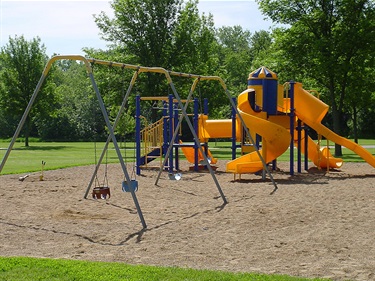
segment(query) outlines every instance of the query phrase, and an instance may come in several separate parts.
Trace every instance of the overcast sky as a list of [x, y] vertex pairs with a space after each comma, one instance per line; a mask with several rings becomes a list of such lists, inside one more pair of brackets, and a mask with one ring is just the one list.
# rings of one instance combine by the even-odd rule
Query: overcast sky
[[[46, 46], [48, 55], [59, 54], [82, 54], [82, 48], [87, 47], [106, 49], [107, 42], [101, 40], [98, 29], [93, 19], [93, 15], [105, 11], [108, 15], [112, 15], [112, 10], [108, 0], [102, 0], [58, 1], [48, 0], [25, 0], [21, 1], [15, 0], [0, 0], [0, 47], [8, 43], [9, 37], [19, 36], [23, 35], [28, 40], [39, 36], [43, 44]], [[213, 14], [216, 27], [240, 25], [244, 28], [253, 32], [263, 29], [268, 30], [271, 25], [271, 21], [265, 21], [263, 16], [258, 9], [257, 4], [253, 1], [248, 0], [238, 1], [227, 1], [200, 0], [198, 7], [201, 12]]]

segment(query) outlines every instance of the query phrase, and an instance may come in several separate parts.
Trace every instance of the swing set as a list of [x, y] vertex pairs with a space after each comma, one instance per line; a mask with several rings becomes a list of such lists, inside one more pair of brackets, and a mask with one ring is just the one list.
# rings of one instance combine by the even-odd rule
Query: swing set
[[[254, 142], [250, 133], [233, 100], [224, 81], [219, 76], [206, 76], [170, 71], [160, 67], [146, 67], [89, 58], [79, 55], [58, 55], [51, 58], [47, 63], [31, 98], [17, 127], [12, 139], [0, 165], [0, 174], [16, 141], [40, 90], [54, 62], [60, 60], [74, 60], [83, 62], [95, 93], [104, 119], [109, 132], [108, 137], [102, 151], [96, 164], [95, 169], [85, 193], [84, 198], [87, 198], [88, 194], [97, 178], [97, 174], [100, 166], [107, 152], [109, 143], [112, 141], [115, 150], [124, 175], [124, 180], [122, 184], [122, 190], [126, 192], [130, 192], [144, 230], [147, 228], [145, 220], [136, 195], [138, 187], [138, 182], [130, 177], [117, 140], [114, 131], [123, 113], [130, 94], [137, 79], [141, 73], [156, 73], [164, 75], [177, 101], [179, 109], [181, 113], [178, 119], [177, 127], [185, 120], [192, 134], [197, 147], [204, 158], [203, 163], [208, 169], [222, 199], [224, 204], [228, 203], [207, 157], [199, 141], [199, 139], [189, 118], [186, 111], [195, 89], [197, 85], [200, 81], [208, 80], [217, 81], [223, 88], [227, 96], [232, 108], [236, 113], [244, 128], [244, 130], [253, 144]], [[103, 100], [94, 77], [92, 66], [96, 64], [133, 70], [134, 72], [115, 120], [111, 123]], [[172, 80], [172, 76], [194, 79], [184, 106]], [[100, 186], [95, 186], [93, 196], [99, 199], [105, 199], [110, 197], [110, 191], [107, 180]], [[167, 150], [163, 163], [160, 168], [155, 184], [157, 185], [164, 167], [172, 150], [174, 141], [179, 131], [175, 130]], [[257, 150], [259, 157], [262, 161], [265, 170], [269, 176], [274, 186], [274, 191], [278, 188], [264, 160], [259, 151]], [[106, 180], [108, 175], [105, 175]], [[107, 172], [107, 166], [105, 172]]]

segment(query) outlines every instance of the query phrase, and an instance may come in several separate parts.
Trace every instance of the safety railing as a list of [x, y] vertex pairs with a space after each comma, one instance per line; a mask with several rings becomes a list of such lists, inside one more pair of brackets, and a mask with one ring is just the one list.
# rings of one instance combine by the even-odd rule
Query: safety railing
[[[148, 159], [153, 157], [154, 158], [160, 158], [160, 161], [162, 161], [162, 156], [163, 136], [163, 132], [164, 118], [161, 118], [161, 119], [147, 126], [140, 132], [141, 138], [141, 153], [145, 158], [145, 165], [147, 168]], [[160, 150], [158, 151], [160, 152], [155, 155], [150, 155], [154, 150]]]

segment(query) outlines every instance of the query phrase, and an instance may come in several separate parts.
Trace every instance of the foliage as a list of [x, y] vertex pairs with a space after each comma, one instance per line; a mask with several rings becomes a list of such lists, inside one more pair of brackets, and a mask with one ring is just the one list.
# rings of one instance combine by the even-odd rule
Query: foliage
[[251, 39], [251, 34], [248, 30], [243, 30], [241, 26], [232, 26], [234, 27], [225, 26], [217, 29], [217, 35], [220, 46], [220, 56], [221, 60], [220, 64], [225, 68], [226, 77], [225, 77], [228, 82], [230, 89], [234, 92], [238, 94], [247, 88], [247, 77], [250, 72], [250, 67], [249, 62], [253, 59], [250, 45]]
[[[2, 82], [0, 85], [0, 102], [2, 110], [1, 114], [5, 117], [11, 125], [14, 125], [14, 120], [20, 119], [29, 101], [40, 78], [47, 59], [45, 46], [41, 42], [40, 38], [35, 38], [29, 42], [22, 36], [13, 38], [9, 37], [9, 43], [1, 49], [0, 63], [1, 67], [0, 77]], [[51, 108], [55, 102], [53, 85], [47, 84], [39, 96], [25, 123], [25, 145], [28, 146], [28, 137], [29, 137], [36, 119], [46, 117], [51, 112]]]
[[[216, 28], [211, 14], [201, 14], [198, 9], [198, 0], [166, 0], [160, 1], [116, 0], [111, 3], [114, 13], [113, 19], [103, 12], [93, 18], [101, 31], [101, 36], [109, 42], [109, 50], [84, 49], [87, 55], [96, 59], [146, 66], [158, 66], [172, 71], [222, 77], [225, 82], [231, 96], [235, 97], [247, 88], [248, 73], [264, 65], [277, 73], [281, 84], [291, 80], [303, 82], [304, 88], [319, 90], [322, 100], [331, 106], [332, 110], [323, 122], [341, 135], [356, 138], [373, 136], [375, 82], [370, 78], [374, 69], [374, 3], [367, 0], [359, 1], [292, 1], [258, 0], [263, 13], [280, 26], [271, 32], [260, 30], [253, 34], [239, 26], [225, 26]], [[40, 137], [44, 140], [103, 140], [107, 138], [107, 132], [94, 90], [81, 63], [74, 61], [58, 61], [53, 65], [33, 107], [25, 128], [20, 135]], [[0, 137], [8, 137], [12, 135], [37, 84], [47, 58], [39, 37], [28, 42], [22, 36], [10, 40], [0, 53]], [[134, 140], [135, 96], [166, 96], [174, 92], [163, 75], [152, 73], [141, 73], [129, 94], [128, 102], [115, 131], [116, 135], [123, 139]], [[94, 76], [111, 121], [115, 120], [128, 88], [134, 71], [120, 68], [93, 64]], [[205, 97], [209, 100], [209, 114], [212, 119], [229, 118], [231, 110], [227, 95], [217, 81], [200, 81], [193, 94], [202, 104]], [[173, 83], [182, 100], [188, 96], [193, 80], [173, 75]], [[142, 101], [142, 114], [150, 123], [161, 117], [161, 110], [152, 110], [154, 101]], [[188, 113], [192, 113], [192, 107], [188, 107]]]
[[[343, 116], [345, 109], [351, 104], [352, 98], [349, 93], [351, 83], [356, 80], [363, 81], [360, 73], [366, 68], [374, 69], [374, 60], [373, 56], [375, 43], [375, 3], [369, 0], [358, 1], [354, 0], [344, 1], [335, 0], [321, 1], [258, 0], [259, 5], [264, 14], [277, 23], [289, 25], [289, 28], [282, 28], [275, 33], [275, 40], [283, 61], [288, 63], [293, 70], [289, 73], [294, 73], [303, 80], [307, 78], [313, 81], [322, 94], [322, 98], [332, 107], [333, 130], [339, 134], [343, 134]], [[341, 155], [341, 146], [336, 145], [336, 155]], [[375, 90], [363, 87], [364, 91], [373, 91]]]
[[[154, 1], [150, 0], [145, 1], [135, 0], [117, 0], [112, 3], [115, 18], [111, 19], [103, 12], [95, 18], [97, 25], [101, 29], [103, 38], [111, 42], [120, 53], [132, 55], [136, 63], [145, 66], [158, 66], [169, 70], [213, 75], [218, 67], [218, 59], [216, 55], [217, 44], [212, 16], [200, 15], [197, 6], [197, 1], [191, 1], [183, 2], [179, 0]], [[144, 96], [165, 96], [172, 92], [165, 79], [159, 74], [146, 73], [140, 76], [138, 90]], [[173, 81], [182, 98], [187, 97], [192, 81], [185, 79], [174, 79]], [[217, 93], [218, 86], [205, 86], [204, 92]], [[216, 109], [215, 95], [210, 95]], [[157, 117], [154, 113], [151, 119], [155, 121]]]

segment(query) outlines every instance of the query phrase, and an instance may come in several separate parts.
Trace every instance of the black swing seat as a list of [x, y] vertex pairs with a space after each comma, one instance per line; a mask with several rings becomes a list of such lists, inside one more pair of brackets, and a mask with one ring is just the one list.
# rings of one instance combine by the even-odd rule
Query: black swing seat
[[101, 187], [96, 187], [93, 189], [92, 196], [95, 199], [109, 199], [110, 197], [110, 188], [107, 186], [99, 186]]

